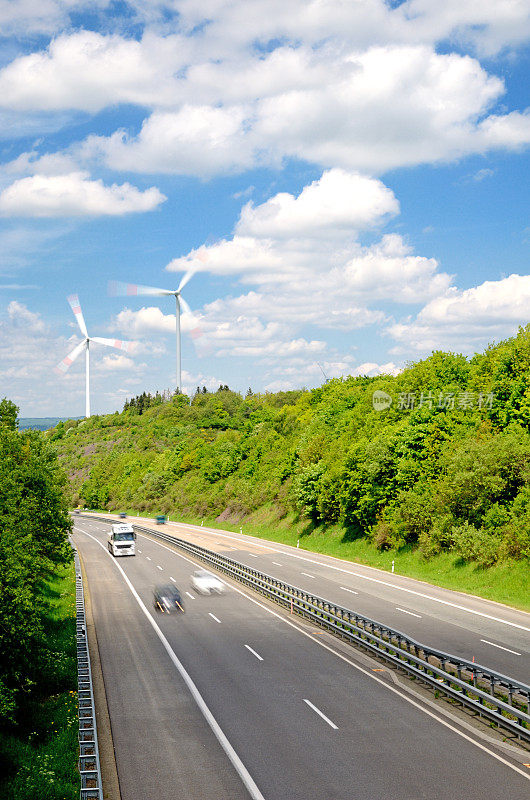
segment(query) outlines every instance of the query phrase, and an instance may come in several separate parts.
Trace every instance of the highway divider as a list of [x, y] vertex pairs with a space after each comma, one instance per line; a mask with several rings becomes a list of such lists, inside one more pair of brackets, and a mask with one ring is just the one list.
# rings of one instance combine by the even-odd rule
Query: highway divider
[[[522, 740], [530, 743], [530, 686], [481, 665], [424, 645], [405, 634], [335, 603], [301, 589], [239, 562], [178, 537], [132, 523], [135, 530], [165, 542], [212, 566], [270, 599], [324, 628], [421, 681]], [[87, 518], [113, 523], [114, 519], [89, 514]]]
[[95, 708], [86, 624], [84, 592], [81, 568], [78, 554], [74, 547], [74, 555], [76, 582], [76, 629], [78, 672], [79, 756], [79, 769], [81, 781], [80, 800], [103, 800], [103, 795], [98, 745]]

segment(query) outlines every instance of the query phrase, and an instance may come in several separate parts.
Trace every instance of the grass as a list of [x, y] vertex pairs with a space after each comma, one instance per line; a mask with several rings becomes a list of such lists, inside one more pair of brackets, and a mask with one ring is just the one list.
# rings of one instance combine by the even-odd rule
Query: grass
[[75, 624], [75, 576], [73, 562], [46, 582], [45, 591], [50, 608], [46, 624], [46, 635], [50, 658], [50, 667], [43, 676], [43, 682], [36, 687], [34, 695], [22, 710], [15, 730], [0, 733], [0, 796], [5, 800], [78, 800], [80, 790], [80, 782], [77, 764], [78, 754], [77, 677]]

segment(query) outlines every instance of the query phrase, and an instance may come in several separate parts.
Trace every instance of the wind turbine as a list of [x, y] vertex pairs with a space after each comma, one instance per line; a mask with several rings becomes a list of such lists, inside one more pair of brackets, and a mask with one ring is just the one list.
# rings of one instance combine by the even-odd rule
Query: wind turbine
[[190, 270], [184, 274], [177, 289], [175, 290], [169, 290], [146, 286], [123, 283], [113, 281], [109, 282], [109, 294], [113, 296], [138, 296], [142, 295], [155, 296], [174, 296], [176, 303], [176, 389], [177, 393], [181, 391], [182, 387], [181, 380], [181, 331], [180, 322], [181, 308], [187, 313], [192, 313], [188, 304], [182, 296], [182, 290], [192, 277], [195, 272]]
[[76, 346], [60, 363], [55, 370], [60, 373], [65, 373], [85, 348], [86, 390], [86, 418], [90, 417], [90, 359], [89, 355], [90, 343], [93, 342], [129, 352], [130, 353], [136, 343], [99, 337], [89, 337], [78, 297], [75, 293], [67, 298], [74, 314], [84, 339], [81, 343]]

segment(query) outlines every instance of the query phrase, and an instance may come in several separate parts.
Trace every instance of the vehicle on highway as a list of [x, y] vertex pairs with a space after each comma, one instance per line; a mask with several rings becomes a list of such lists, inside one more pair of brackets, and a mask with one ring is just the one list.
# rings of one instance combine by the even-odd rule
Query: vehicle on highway
[[125, 519], [127, 516], [126, 512], [121, 512], [120, 511], [119, 516], [121, 519]]
[[155, 518], [156, 524], [165, 524], [166, 522], [166, 516], [164, 515], [157, 515]]
[[154, 601], [155, 609], [162, 613], [171, 613], [175, 612], [180, 613], [184, 613], [184, 604], [180, 593], [177, 587], [168, 583], [167, 585], [160, 585], [154, 588]]
[[225, 584], [215, 575], [204, 569], [199, 569], [192, 574], [191, 581], [192, 587], [199, 593], [204, 595], [215, 594], [223, 594], [225, 590]]
[[108, 535], [108, 549], [111, 554], [115, 556], [135, 556], [135, 543], [136, 535], [132, 526], [128, 523], [116, 523], [111, 526], [111, 530]]

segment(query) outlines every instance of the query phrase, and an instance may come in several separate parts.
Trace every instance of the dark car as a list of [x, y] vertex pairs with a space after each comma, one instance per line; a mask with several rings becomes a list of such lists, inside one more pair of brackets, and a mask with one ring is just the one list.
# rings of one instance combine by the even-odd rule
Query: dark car
[[166, 516], [164, 515], [157, 515], [155, 518], [156, 524], [165, 524], [166, 522]]
[[125, 519], [127, 516], [126, 512], [120, 512], [119, 514], [119, 518]]
[[166, 585], [157, 586], [154, 591], [154, 604], [156, 610], [162, 613], [168, 613], [177, 612], [184, 613], [184, 604], [180, 592], [176, 586], [170, 584]]

